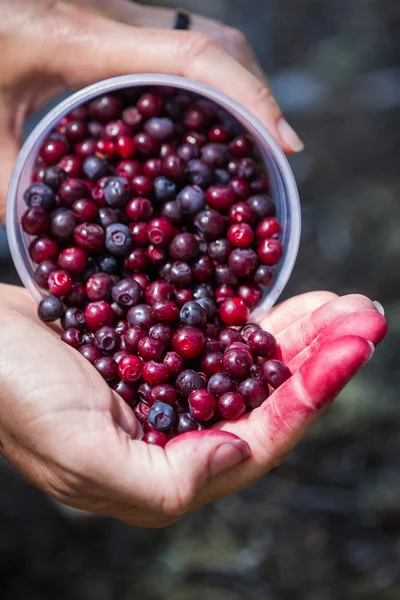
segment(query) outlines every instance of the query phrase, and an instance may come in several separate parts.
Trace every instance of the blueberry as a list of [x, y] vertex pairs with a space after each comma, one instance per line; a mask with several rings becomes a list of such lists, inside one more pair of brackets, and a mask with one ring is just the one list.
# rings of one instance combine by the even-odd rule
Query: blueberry
[[159, 141], [165, 141], [173, 135], [174, 131], [174, 124], [172, 120], [168, 118], [162, 117], [153, 117], [146, 122], [144, 126], [144, 130], [150, 135], [154, 138]]
[[48, 295], [43, 298], [40, 302], [38, 308], [38, 315], [41, 320], [45, 322], [50, 322], [55, 321], [62, 317], [64, 313], [63, 305], [60, 299], [52, 295]]
[[153, 186], [154, 196], [157, 202], [163, 203], [169, 200], [175, 199], [176, 193], [176, 186], [174, 182], [165, 177], [161, 176], [154, 179]]
[[175, 387], [179, 395], [183, 399], [188, 399], [190, 393], [196, 389], [202, 389], [206, 387], [204, 379], [196, 372], [190, 369], [188, 369], [181, 372], [177, 377], [175, 383]]
[[116, 273], [118, 269], [118, 260], [113, 256], [107, 256], [107, 255], [101, 257], [98, 262], [98, 265], [101, 272], [106, 273], [111, 275]]
[[205, 197], [204, 192], [200, 186], [195, 185], [191, 185], [183, 188], [178, 194], [177, 199], [182, 209], [185, 214], [194, 215], [201, 211], [205, 206]]
[[215, 304], [214, 300], [208, 297], [203, 297], [196, 300], [196, 303], [200, 305], [204, 310], [207, 316], [207, 321], [211, 321], [215, 318], [217, 311], [216, 302]]
[[96, 156], [88, 156], [83, 163], [83, 171], [86, 176], [92, 181], [96, 181], [107, 174], [109, 169], [107, 161]]
[[119, 176], [115, 176], [108, 179], [104, 187], [104, 197], [107, 204], [113, 208], [124, 207], [127, 203], [131, 196], [131, 187], [128, 181], [123, 177]]
[[180, 323], [184, 326], [190, 326], [197, 327], [203, 330], [206, 325], [207, 321], [207, 314], [203, 307], [199, 303], [195, 301], [189, 301], [183, 305], [180, 311], [179, 317]]
[[67, 174], [60, 166], [56, 165], [52, 165], [45, 170], [43, 180], [45, 184], [49, 186], [52, 190], [57, 191], [58, 187], [67, 179]]
[[173, 407], [163, 402], [156, 402], [151, 408], [148, 416], [148, 420], [149, 424], [159, 431], [167, 431], [171, 429], [175, 424], [177, 418], [176, 413]]
[[216, 184], [228, 185], [226, 184], [228, 184], [230, 180], [230, 176], [228, 172], [224, 169], [215, 169], [214, 174], [214, 180]]
[[214, 290], [212, 285], [205, 283], [201, 283], [194, 286], [192, 291], [195, 298], [197, 300], [201, 298], [211, 298], [211, 300], [214, 296]]
[[187, 176], [190, 183], [204, 188], [208, 187], [212, 182], [212, 169], [205, 163], [201, 160], [197, 159], [193, 159], [187, 163]]
[[112, 255], [119, 256], [123, 256], [128, 255], [132, 247], [132, 237], [129, 229], [126, 225], [119, 223], [115, 223], [108, 226], [106, 230], [106, 234], [105, 245], [107, 249]]
[[35, 207], [39, 206], [43, 208], [48, 211], [53, 210], [55, 203], [55, 196], [53, 191], [50, 186], [49, 186], [44, 183], [34, 183], [30, 185], [24, 193], [24, 199], [26, 204], [30, 207]]

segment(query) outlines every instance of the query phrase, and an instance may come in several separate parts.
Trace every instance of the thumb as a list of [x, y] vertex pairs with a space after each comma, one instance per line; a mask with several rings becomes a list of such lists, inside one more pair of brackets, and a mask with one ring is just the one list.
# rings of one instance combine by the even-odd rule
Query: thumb
[[66, 86], [72, 88], [81, 87], [105, 78], [130, 73], [164, 73], [183, 76], [209, 85], [227, 94], [244, 105], [262, 121], [287, 153], [300, 151], [304, 145], [283, 117], [281, 110], [266, 83], [261, 81], [225, 51], [212, 37], [200, 32], [143, 28], [122, 24], [77, 6], [59, 2], [56, 15], [51, 15], [55, 22], [47, 46], [48, 59], [54, 76], [62, 78]]

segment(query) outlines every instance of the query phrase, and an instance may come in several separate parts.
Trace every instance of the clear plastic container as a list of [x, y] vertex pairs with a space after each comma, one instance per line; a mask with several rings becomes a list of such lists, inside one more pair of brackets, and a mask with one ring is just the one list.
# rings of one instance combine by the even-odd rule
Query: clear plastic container
[[293, 269], [298, 252], [301, 228], [300, 204], [296, 185], [292, 171], [283, 153], [272, 136], [261, 122], [243, 106], [228, 96], [208, 86], [182, 77], [159, 74], [141, 74], [120, 76], [102, 81], [82, 89], [61, 102], [42, 119], [32, 132], [20, 151], [12, 174], [7, 196], [7, 231], [10, 248], [15, 266], [24, 285], [38, 302], [45, 292], [38, 286], [33, 277], [35, 266], [30, 258], [28, 250], [30, 236], [24, 233], [21, 226], [21, 218], [26, 208], [22, 195], [31, 182], [32, 171], [42, 143], [58, 121], [62, 117], [81, 104], [103, 94], [130, 87], [170, 86], [195, 93], [218, 104], [231, 114], [252, 137], [257, 145], [259, 153], [271, 180], [271, 194], [277, 208], [277, 215], [282, 227], [281, 239], [284, 251], [274, 284], [265, 290], [264, 296], [252, 312], [253, 318], [257, 318], [267, 310], [276, 302], [286, 285]]

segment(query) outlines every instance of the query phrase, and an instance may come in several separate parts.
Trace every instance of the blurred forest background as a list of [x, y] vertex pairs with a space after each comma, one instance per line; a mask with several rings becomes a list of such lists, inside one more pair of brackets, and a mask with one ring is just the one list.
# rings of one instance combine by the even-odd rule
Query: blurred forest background
[[[303, 233], [299, 259], [284, 296], [315, 289], [329, 289], [338, 293], [361, 292], [383, 303], [389, 320], [390, 334], [371, 362], [344, 391], [338, 401], [280, 468], [246, 491], [210, 505], [162, 531], [133, 529], [107, 518], [70, 519], [56, 505], [26, 483], [4, 464], [0, 464], [0, 586], [2, 600], [132, 600], [164, 600], [398, 600], [400, 596], [400, 397], [398, 356], [400, 349], [400, 135], [400, 4], [398, 0], [179, 0], [182, 7], [215, 18], [242, 29], [252, 43], [284, 111], [305, 142], [306, 150], [291, 160], [300, 191], [303, 215]], [[0, 281], [18, 281], [7, 251], [5, 235], [0, 235]], [[153, 3], [173, 6], [173, 1]]]

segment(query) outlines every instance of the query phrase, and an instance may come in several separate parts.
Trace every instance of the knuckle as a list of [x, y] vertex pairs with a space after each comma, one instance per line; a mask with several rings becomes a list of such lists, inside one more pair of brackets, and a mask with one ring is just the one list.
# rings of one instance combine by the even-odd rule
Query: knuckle
[[276, 104], [275, 100], [270, 89], [261, 83], [258, 83], [255, 88], [252, 94], [252, 99], [253, 97], [254, 104], [258, 105], [267, 104], [272, 104], [270, 103]]
[[180, 52], [186, 64], [191, 64], [197, 60], [201, 56], [203, 56], [216, 46], [216, 43], [210, 35], [201, 32], [199, 33], [189, 31], [183, 35], [180, 45]]
[[223, 34], [226, 44], [231, 48], [235, 48], [241, 50], [246, 50], [250, 47], [246, 37], [243, 32], [239, 29], [231, 27], [224, 27]]

